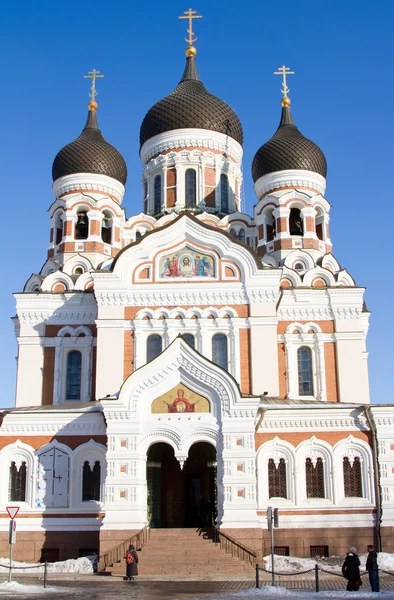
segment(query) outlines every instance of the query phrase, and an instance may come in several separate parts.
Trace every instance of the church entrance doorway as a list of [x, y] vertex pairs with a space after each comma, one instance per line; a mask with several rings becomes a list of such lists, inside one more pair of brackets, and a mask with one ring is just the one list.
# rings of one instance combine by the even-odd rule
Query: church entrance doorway
[[151, 520], [151, 527], [160, 528], [195, 527], [210, 527], [216, 516], [216, 503], [217, 499], [216, 482], [216, 450], [211, 444], [204, 442], [199, 442], [191, 446], [182, 470], [178, 461], [175, 457], [173, 448], [167, 443], [155, 443], [148, 449], [147, 464], [147, 492], [148, 514]]

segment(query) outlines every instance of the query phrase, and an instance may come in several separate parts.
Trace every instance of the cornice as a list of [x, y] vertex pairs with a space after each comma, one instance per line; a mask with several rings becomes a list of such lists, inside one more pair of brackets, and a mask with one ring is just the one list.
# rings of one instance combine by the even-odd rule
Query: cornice
[[36, 325], [41, 323], [52, 324], [94, 324], [97, 317], [97, 307], [96, 310], [86, 311], [57, 311], [53, 312], [49, 310], [47, 311], [38, 310], [36, 311], [32, 310], [28, 311], [24, 310], [18, 311], [18, 316], [20, 324]]
[[325, 178], [317, 173], [306, 170], [301, 170], [292, 169], [288, 170], [278, 171], [262, 176], [255, 182], [254, 187], [255, 193], [258, 199], [260, 199], [262, 195], [273, 190], [283, 188], [306, 188], [314, 190], [323, 195], [324, 195], [326, 187], [326, 182]]
[[115, 197], [121, 203], [125, 192], [125, 188], [123, 184], [115, 179], [104, 175], [89, 173], [77, 173], [61, 177], [53, 183], [53, 192], [56, 199], [67, 193], [74, 192], [78, 192], [84, 190], [96, 191], [105, 193]]

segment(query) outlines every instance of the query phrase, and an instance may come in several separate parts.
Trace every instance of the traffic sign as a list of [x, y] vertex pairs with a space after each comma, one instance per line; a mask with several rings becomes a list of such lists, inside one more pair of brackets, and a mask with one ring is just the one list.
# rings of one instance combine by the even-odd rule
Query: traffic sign
[[6, 507], [7, 512], [10, 518], [13, 520], [16, 516], [19, 511], [19, 508], [21, 507], [13, 506], [8, 506], [10, 507]]

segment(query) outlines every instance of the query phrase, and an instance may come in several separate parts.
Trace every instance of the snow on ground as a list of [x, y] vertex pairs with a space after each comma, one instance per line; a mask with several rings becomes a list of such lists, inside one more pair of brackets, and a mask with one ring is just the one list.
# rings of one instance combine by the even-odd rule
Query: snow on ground
[[[47, 568], [48, 566], [47, 573], [71, 573], [90, 574], [94, 572], [93, 566], [97, 557], [84, 557], [77, 559], [72, 559], [52, 563], [48, 563]], [[15, 569], [13, 569], [13, 573], [30, 573], [31, 575], [42, 574], [44, 571], [44, 565], [40, 564], [37, 568], [31, 568], [34, 563], [21, 562], [13, 561], [12, 564]], [[9, 559], [0, 558], [0, 573], [8, 573], [9, 569]]]
[[240, 592], [218, 597], [218, 600], [250, 600], [274, 600], [283, 598], [286, 600], [323, 600], [327, 598], [338, 600], [345, 600], [349, 599], [358, 600], [370, 600], [374, 599], [387, 600], [394, 600], [394, 592], [384, 592], [377, 594], [369, 591], [365, 592], [330, 591], [323, 591], [318, 593], [305, 591], [292, 591], [282, 587], [274, 587], [266, 585], [260, 589], [248, 589]]
[[54, 591], [59, 592], [63, 592], [68, 591], [63, 588], [57, 587], [50, 587], [44, 588], [42, 584], [41, 586], [35, 585], [26, 585], [18, 583], [14, 581], [8, 582], [8, 581], [0, 584], [0, 597], [4, 596], [7, 598], [14, 597], [18, 595], [36, 595], [49, 593], [53, 594]]
[[[274, 568], [276, 573], [280, 573], [299, 572], [314, 569], [316, 563], [322, 569], [340, 574], [342, 565], [344, 560], [343, 556], [339, 557], [319, 558], [313, 559], [275, 555], [274, 560]], [[394, 571], [394, 554], [382, 552], [378, 554], [378, 562], [380, 569], [388, 571]], [[271, 555], [267, 555], [264, 558], [265, 569], [271, 570]], [[365, 566], [367, 553], [359, 555], [361, 566], [361, 571], [365, 570]]]

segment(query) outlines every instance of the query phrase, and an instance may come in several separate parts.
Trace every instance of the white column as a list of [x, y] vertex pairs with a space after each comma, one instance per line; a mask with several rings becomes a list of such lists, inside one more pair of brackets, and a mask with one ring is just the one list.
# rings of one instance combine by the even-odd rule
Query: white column
[[319, 339], [319, 335], [317, 333], [316, 338], [315, 348], [317, 367], [318, 394], [319, 399], [325, 401], [327, 400], [326, 379], [325, 367], [324, 352], [324, 343], [322, 339]]
[[292, 342], [292, 334], [288, 335], [286, 334], [284, 335], [285, 341], [286, 369], [287, 378], [286, 376], [287, 392], [288, 398], [292, 399], [293, 398], [299, 395], [297, 390], [295, 389], [296, 375], [296, 367], [297, 365], [295, 348]]

